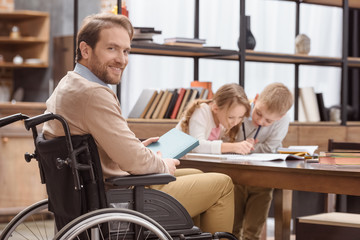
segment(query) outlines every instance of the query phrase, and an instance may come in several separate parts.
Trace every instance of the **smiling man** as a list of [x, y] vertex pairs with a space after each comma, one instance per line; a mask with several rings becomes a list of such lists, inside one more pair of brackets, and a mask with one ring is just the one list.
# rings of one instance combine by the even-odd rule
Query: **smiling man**
[[[180, 160], [162, 158], [161, 153], [155, 154], [145, 146], [158, 140], [158, 136], [141, 142], [129, 128], [125, 119], [122, 114], [120, 104], [114, 92], [109, 88], [108, 84], [119, 84], [124, 69], [127, 65], [133, 34], [133, 28], [128, 18], [122, 15], [106, 14], [94, 14], [85, 19], [77, 37], [77, 61], [74, 71], [70, 71], [63, 77], [50, 97], [46, 102], [47, 112], [59, 114], [67, 120], [72, 135], [91, 134], [97, 145], [104, 177], [133, 174], [168, 173], [175, 175], [177, 180], [166, 185], [149, 186], [171, 195], [183, 205], [192, 217], [201, 216], [200, 228], [204, 231], [213, 233], [221, 231], [232, 232], [234, 216], [234, 199], [233, 184], [231, 178], [223, 174], [215, 173], [202, 173], [194, 170], [190, 175], [183, 176], [175, 169]], [[62, 128], [56, 120], [44, 123], [43, 131], [46, 138], [52, 138], [64, 135]]]
[[[280, 83], [274, 83], [269, 85], [259, 94], [257, 94], [251, 106], [251, 110], [250, 117], [244, 119], [243, 126], [237, 137], [237, 141], [242, 141], [248, 139], [252, 139], [256, 136], [256, 142], [253, 153], [272, 153], [277, 151], [286, 135], [289, 127], [290, 118], [287, 114], [293, 103], [293, 96], [287, 87]], [[272, 198], [272, 189], [268, 188], [257, 187], [241, 185], [235, 185], [235, 220], [233, 233], [240, 239], [245, 240], [255, 240], [260, 239], [262, 229], [266, 221]]]

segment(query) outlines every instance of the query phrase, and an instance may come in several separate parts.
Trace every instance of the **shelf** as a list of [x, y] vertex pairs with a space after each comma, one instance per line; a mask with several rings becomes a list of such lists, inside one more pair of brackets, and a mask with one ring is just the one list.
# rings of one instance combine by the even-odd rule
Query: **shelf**
[[152, 43], [133, 43], [132, 45], [131, 54], [155, 55], [162, 56], [188, 57], [195, 57], [218, 58], [222, 56], [229, 56], [238, 54], [238, 52], [234, 50], [224, 50], [219, 48], [213, 47], [215, 48], [209, 47], [194, 47], [172, 46], [167, 45]]
[[42, 102], [18, 102], [14, 103], [8, 102], [0, 102], [0, 109], [4, 109], [19, 110], [23, 109], [40, 110], [45, 110], [46, 108], [46, 104]]
[[45, 43], [49, 40], [45, 39], [41, 39], [36, 37], [29, 37], [13, 38], [8, 37], [0, 36], [0, 44], [24, 44], [35, 43], [33, 44], [41, 43]]
[[47, 68], [48, 66], [48, 64], [25, 64], [27, 63], [19, 64], [15, 64], [11, 62], [2, 62], [4, 63], [0, 63], [0, 68], [15, 68], [13, 69], [18, 68]]
[[[192, 57], [207, 58], [239, 61], [239, 52], [235, 50], [228, 50], [216, 48], [200, 47], [202, 48], [192, 47], [171, 46], [153, 43], [141, 44], [137, 43], [132, 45], [131, 53], [134, 54], [181, 57]], [[265, 62], [278, 63], [311, 65], [332, 66], [341, 67], [342, 62], [342, 58], [316, 56], [296, 54], [288, 54], [264, 52], [259, 52], [250, 50], [246, 50], [246, 61]], [[360, 67], [360, 58], [350, 57], [348, 59], [349, 67]]]
[[14, 103], [8, 102], [0, 102], [0, 117], [3, 117], [11, 115], [18, 113], [21, 113], [29, 116], [33, 116], [41, 114], [46, 110], [46, 104], [42, 102], [18, 102]]
[[[342, 7], [342, 4], [343, 0], [302, 0], [303, 3], [317, 4], [321, 5], [330, 6], [335, 6]], [[360, 1], [358, 0], [349, 0], [349, 7], [352, 8], [360, 8]]]
[[16, 10], [18, 11], [6, 12], [1, 12], [0, 17], [1, 20], [5, 19], [10, 20], [19, 20], [35, 18], [43, 17], [45, 18], [49, 16], [49, 14], [45, 12], [36, 11], [24, 10]]

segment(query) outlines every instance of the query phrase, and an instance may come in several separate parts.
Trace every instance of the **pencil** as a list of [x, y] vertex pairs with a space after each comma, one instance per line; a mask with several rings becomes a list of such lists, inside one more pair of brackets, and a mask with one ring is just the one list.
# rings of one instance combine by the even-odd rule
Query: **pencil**
[[243, 135], [245, 141], [246, 139], [245, 126], [243, 121], [242, 123]]
[[260, 130], [261, 126], [262, 125], [259, 125], [257, 130], [254, 136], [254, 140], [255, 140]]

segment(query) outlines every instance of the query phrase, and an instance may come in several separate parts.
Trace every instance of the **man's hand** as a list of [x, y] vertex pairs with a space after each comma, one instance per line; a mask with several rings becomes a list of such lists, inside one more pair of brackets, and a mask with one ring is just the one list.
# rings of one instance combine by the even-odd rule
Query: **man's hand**
[[159, 137], [154, 137], [147, 139], [142, 142], [145, 147], [154, 142], [157, 142], [159, 139]]
[[167, 164], [169, 171], [170, 174], [174, 175], [176, 168], [176, 166], [180, 165], [180, 161], [178, 159], [174, 159], [166, 158], [167, 159], [163, 159], [166, 164]]
[[[166, 164], [168, 166], [169, 172], [170, 174], [174, 175], [176, 168], [176, 166], [180, 165], [180, 161], [178, 159], [164, 158], [163, 159], [163, 160]], [[162, 154], [159, 150], [157, 153], [158, 156], [162, 158]]]

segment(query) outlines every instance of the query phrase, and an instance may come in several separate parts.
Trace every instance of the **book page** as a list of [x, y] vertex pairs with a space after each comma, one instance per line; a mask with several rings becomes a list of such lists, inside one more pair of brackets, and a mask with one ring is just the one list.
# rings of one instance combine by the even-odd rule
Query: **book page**
[[318, 146], [314, 145], [308, 145], [304, 146], [292, 146], [286, 147], [288, 148], [282, 147], [278, 148], [277, 152], [288, 153], [294, 153], [305, 152], [311, 155], [314, 155], [314, 153], [318, 148]]
[[225, 160], [233, 160], [254, 161], [267, 161], [282, 160], [286, 160], [286, 158], [290, 155], [288, 154], [283, 154], [263, 153], [254, 153], [246, 155], [234, 154], [211, 154], [191, 153], [187, 153], [184, 158], [188, 159], [195, 158], [203, 158]]

